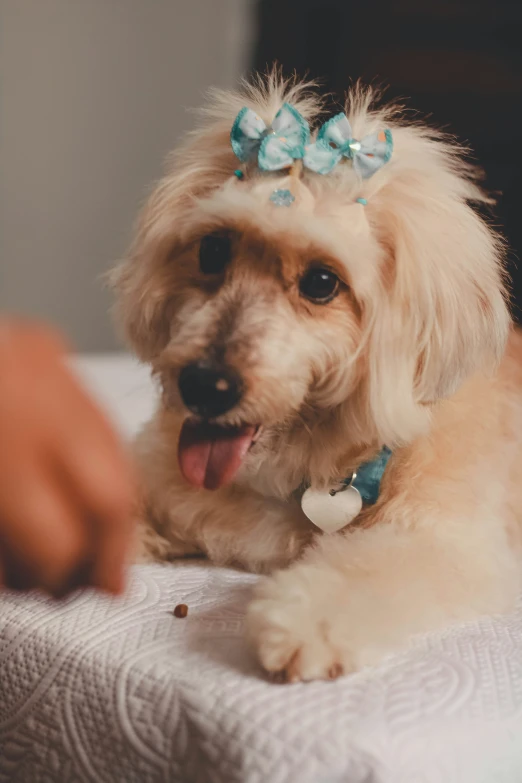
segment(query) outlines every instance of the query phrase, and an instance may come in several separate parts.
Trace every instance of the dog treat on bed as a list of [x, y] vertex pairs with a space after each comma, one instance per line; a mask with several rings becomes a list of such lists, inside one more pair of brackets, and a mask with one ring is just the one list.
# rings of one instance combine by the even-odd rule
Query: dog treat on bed
[[173, 611], [174, 616], [178, 618], [185, 618], [188, 614], [188, 606], [185, 604], [177, 604]]

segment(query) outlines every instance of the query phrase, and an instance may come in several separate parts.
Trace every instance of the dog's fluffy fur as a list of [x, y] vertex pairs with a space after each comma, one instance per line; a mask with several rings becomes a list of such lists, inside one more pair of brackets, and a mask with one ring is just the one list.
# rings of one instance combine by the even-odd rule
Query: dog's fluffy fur
[[[269, 124], [285, 99], [317, 127], [321, 104], [303, 85], [286, 85], [274, 76], [239, 93], [215, 93], [200, 127], [177, 152], [143, 212], [129, 258], [114, 271], [119, 314], [136, 354], [151, 366], [163, 386], [162, 405], [137, 441], [144, 486], [141, 556], [146, 559], [166, 559], [203, 552], [216, 562], [263, 572], [286, 567], [262, 581], [248, 614], [248, 632], [265, 669], [292, 680], [335, 676], [374, 662], [419, 632], [510, 607], [520, 586], [522, 483], [522, 339], [510, 326], [503, 282], [502, 242], [472, 207], [487, 200], [457, 147], [437, 133], [406, 121], [395, 110], [371, 110], [371, 93], [356, 89], [349, 96], [346, 109], [357, 139], [388, 126], [394, 134], [392, 161], [363, 183], [347, 163], [326, 177], [304, 172], [298, 185], [305, 197], [293, 208], [274, 208], [267, 195], [286, 182], [284, 174], [264, 175], [251, 166], [242, 182], [231, 176], [237, 164], [229, 142], [231, 124], [242, 105], [250, 106]], [[262, 436], [247, 455], [233, 483], [214, 492], [190, 487], [181, 476], [177, 460], [179, 430], [187, 415], [176, 388], [180, 368], [217, 350], [243, 377], [246, 391], [238, 406], [218, 420], [223, 425], [263, 424]], [[377, 505], [364, 510], [354, 525], [336, 535], [322, 535], [302, 514], [299, 498], [302, 485], [327, 486], [377, 453], [384, 443], [394, 449]], [[198, 271], [198, 239], [214, 230], [226, 228], [234, 234], [234, 257], [224, 277], [210, 281]], [[315, 305], [298, 296], [298, 278], [318, 259], [336, 271], [342, 282], [340, 294], [328, 305]], [[359, 196], [368, 199], [366, 208], [354, 203]]]

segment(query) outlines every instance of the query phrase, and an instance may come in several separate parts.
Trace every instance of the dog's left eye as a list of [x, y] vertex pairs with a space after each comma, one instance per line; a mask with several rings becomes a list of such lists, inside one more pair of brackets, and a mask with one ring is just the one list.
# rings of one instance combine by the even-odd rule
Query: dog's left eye
[[313, 302], [319, 304], [326, 304], [334, 299], [339, 291], [339, 278], [329, 269], [315, 267], [308, 270], [304, 276], [300, 279], [299, 288], [301, 295]]
[[203, 237], [200, 244], [199, 257], [200, 268], [203, 274], [210, 275], [221, 274], [231, 258], [232, 250], [231, 238], [224, 234], [212, 234]]

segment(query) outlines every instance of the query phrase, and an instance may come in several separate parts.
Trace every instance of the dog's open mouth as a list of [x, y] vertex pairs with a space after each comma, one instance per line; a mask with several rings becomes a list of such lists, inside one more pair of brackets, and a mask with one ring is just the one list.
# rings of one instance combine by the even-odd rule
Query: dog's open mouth
[[232, 481], [249, 449], [260, 433], [260, 427], [246, 424], [239, 427], [225, 427], [189, 418], [184, 423], [181, 430], [178, 451], [179, 465], [183, 476], [192, 486], [215, 490]]

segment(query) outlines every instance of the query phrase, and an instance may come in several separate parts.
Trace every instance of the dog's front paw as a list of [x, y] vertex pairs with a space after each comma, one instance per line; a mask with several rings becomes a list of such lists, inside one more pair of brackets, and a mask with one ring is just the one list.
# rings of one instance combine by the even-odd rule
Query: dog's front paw
[[137, 526], [133, 557], [133, 562], [137, 564], [150, 564], [167, 562], [180, 558], [203, 556], [203, 552], [194, 545], [173, 536], [168, 539], [157, 532], [147, 520], [140, 519]]
[[156, 532], [148, 522], [140, 519], [137, 524], [133, 556], [133, 561], [137, 564], [149, 564], [161, 562], [168, 560], [171, 547], [169, 541]]
[[335, 596], [339, 595], [340, 581], [344, 581], [335, 573], [314, 573], [315, 569], [305, 565], [299, 565], [290, 570], [279, 572], [261, 583], [247, 612], [247, 633], [262, 665], [275, 681], [284, 682], [308, 681], [318, 679], [333, 679], [356, 669], [348, 640], [343, 632], [344, 616], [343, 607], [336, 602]]

